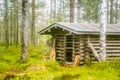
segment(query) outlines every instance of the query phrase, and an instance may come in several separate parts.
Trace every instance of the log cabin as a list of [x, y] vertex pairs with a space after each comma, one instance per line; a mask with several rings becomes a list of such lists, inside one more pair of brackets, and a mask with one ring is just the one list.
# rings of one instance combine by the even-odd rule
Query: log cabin
[[[53, 47], [55, 47], [55, 53], [57, 62], [58, 61], [70, 62], [74, 62], [75, 58], [75, 56], [80, 56], [80, 64], [85, 64], [87, 61], [88, 60], [91, 62], [99, 62], [101, 61], [99, 57], [100, 41], [100, 24], [96, 24], [80, 23], [73, 23], [61, 22], [57, 22], [45, 28], [38, 32], [42, 35], [51, 35], [53, 39], [55, 42]], [[106, 48], [106, 56], [107, 54], [106, 60], [109, 61], [116, 60], [120, 60], [120, 25], [118, 24], [109, 24], [107, 25]]]

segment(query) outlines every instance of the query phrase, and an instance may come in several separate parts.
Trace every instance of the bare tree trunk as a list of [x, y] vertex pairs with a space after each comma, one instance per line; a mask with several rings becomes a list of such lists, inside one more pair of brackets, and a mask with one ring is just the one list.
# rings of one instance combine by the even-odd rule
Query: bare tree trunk
[[54, 0], [54, 23], [56, 20], [56, 0]]
[[10, 45], [12, 45], [13, 41], [13, 23], [12, 25], [13, 19], [13, 10], [11, 6], [10, 18], [10, 22], [11, 20], [10, 25]]
[[111, 2], [110, 7], [110, 23], [113, 23], [113, 1], [115, 0], [109, 0], [111, 1], [110, 4]]
[[17, 22], [16, 13], [16, 0], [14, 0], [13, 3], [13, 8], [14, 6], [13, 13], [13, 42], [16, 46], [16, 20]]
[[58, 13], [59, 13], [59, 17], [58, 15], [59, 21], [62, 21], [62, 0], [60, 0], [59, 5], [60, 3], [60, 8], [58, 9], [60, 9]]
[[18, 17], [19, 13], [18, 6], [19, 8], [18, 3], [19, 5], [18, 0], [16, 0], [16, 5], [17, 3], [16, 8], [16, 47], [19, 43], [19, 22], [18, 24], [19, 20], [19, 15]]
[[74, 10], [75, 6], [75, 0], [70, 0], [70, 22], [74, 22], [74, 16], [75, 10], [74, 12], [75, 8]]
[[35, 32], [35, 0], [32, 0], [32, 20], [31, 24], [32, 22], [31, 31], [31, 42], [34, 46], [36, 42], [35, 43], [36, 39], [35, 41], [36, 37]]
[[116, 9], [116, 15], [115, 18], [117, 24], [118, 22], [118, 0], [116, 0], [116, 7], [115, 5]]
[[110, 21], [109, 16], [110, 13], [108, 12], [110, 12], [109, 7], [110, 3], [109, 5], [109, 0], [107, 0], [107, 23], [111, 22]]
[[77, 21], [79, 24], [80, 20], [80, 18], [81, 14], [80, 16], [81, 10], [81, 0], [77, 0]]
[[8, 30], [9, 32], [8, 27], [9, 29], [8, 24], [8, 0], [4, 0], [5, 2], [4, 1], [5, 5], [4, 3], [5, 11], [4, 20], [5, 20], [4, 24], [5, 30], [5, 37], [6, 47], [9, 47], [9, 34]]
[[21, 43], [21, 53], [22, 51], [21, 58], [24, 60], [22, 61], [27, 61], [28, 59], [28, 12], [27, 14], [28, 8], [28, 0], [22, 0], [22, 27], [21, 34], [22, 32]]
[[65, 0], [63, 0], [62, 5], [63, 3], [62, 7], [63, 11], [62, 12], [62, 21], [65, 21]]
[[53, 16], [53, 6], [52, 8], [53, 4], [53, 0], [51, 0], [51, 1], [50, 5], [51, 3], [50, 10], [50, 20], [52, 20]]
[[2, 42], [2, 23], [0, 19], [0, 42]]
[[107, 0], [102, 0], [101, 5], [101, 13], [100, 26], [100, 47], [101, 45], [100, 50], [100, 59], [103, 61], [107, 60], [106, 59], [106, 34], [107, 20]]
[[99, 0], [95, 0], [98, 2], [96, 2], [97, 6], [96, 4], [97, 9], [96, 7], [95, 12], [95, 23], [98, 23], [99, 19], [98, 21], [99, 17], [99, 7], [98, 7], [100, 3], [100, 1]]

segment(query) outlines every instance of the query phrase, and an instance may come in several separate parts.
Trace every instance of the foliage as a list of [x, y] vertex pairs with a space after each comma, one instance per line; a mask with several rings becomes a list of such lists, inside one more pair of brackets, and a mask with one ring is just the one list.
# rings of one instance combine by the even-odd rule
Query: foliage
[[68, 67], [60, 66], [58, 62], [55, 61], [43, 60], [42, 57], [44, 55], [44, 51], [45, 45], [38, 46], [34, 46], [34, 48], [31, 44], [29, 47], [29, 58], [28, 62], [22, 62], [20, 59], [20, 47], [17, 47], [13, 46], [9, 48], [1, 47], [0, 48], [0, 79], [2, 80], [3, 78], [7, 80], [42, 80], [120, 80], [120, 65], [119, 61], [113, 62], [106, 62], [93, 64], [89, 65], [85, 65], [78, 67], [71, 67], [73, 68]]

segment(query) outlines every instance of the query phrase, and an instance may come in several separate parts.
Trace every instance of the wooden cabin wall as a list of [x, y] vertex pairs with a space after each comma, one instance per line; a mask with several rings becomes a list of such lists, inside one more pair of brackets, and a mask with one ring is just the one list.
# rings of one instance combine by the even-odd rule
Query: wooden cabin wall
[[[87, 36], [80, 35], [76, 35], [72, 34], [73, 35], [56, 35], [56, 60], [59, 61], [66, 61], [66, 59], [67, 55], [66, 57], [67, 49], [71, 48], [69, 47], [71, 46], [68, 47], [67, 45], [71, 45], [72, 42], [72, 54], [73, 52], [72, 57], [72, 61], [70, 62], [74, 62], [74, 60], [76, 55], [80, 55], [81, 57], [81, 63], [82, 65], [85, 61], [84, 62], [85, 58], [85, 53], [86, 51], [85, 50], [87, 38]], [[68, 41], [67, 39], [68, 37]]]
[[[73, 34], [69, 35], [63, 35], [64, 34], [60, 35], [56, 35], [56, 60], [61, 61], [66, 61], [66, 52], [68, 51], [66, 51], [68, 47], [67, 46], [66, 44], [71, 44], [72, 42], [72, 50], [71, 50], [73, 54], [72, 55], [72, 61], [70, 62], [74, 62], [75, 57], [76, 55], [80, 55], [81, 56], [80, 59], [81, 57], [80, 61], [81, 60], [80, 64], [84, 64], [85, 63], [87, 58], [91, 61], [93, 62], [97, 62], [97, 60], [94, 56], [93, 53], [88, 46], [87, 42], [90, 41], [88, 42], [92, 43], [95, 49], [98, 53], [99, 55], [99, 50], [100, 46], [99, 41], [99, 35], [77, 35]], [[107, 52], [107, 60], [120, 59], [120, 37], [118, 34], [117, 36], [113, 35], [108, 35], [106, 40], [107, 48], [106, 46]], [[67, 36], [70, 38], [68, 39], [72, 39], [71, 42], [70, 42], [66, 40]], [[71, 38], [69, 37], [72, 36]]]
[[[107, 58], [106, 56], [107, 61], [116, 60], [120, 60], [120, 35], [107, 35], [106, 42], [106, 50]], [[93, 45], [98, 53], [99, 54], [100, 45], [99, 42], [99, 36], [95, 35], [91, 35], [90, 40], [90, 41]], [[95, 59], [94, 58], [94, 60], [95, 60]]]
[[65, 61], [65, 35], [57, 35], [55, 36], [56, 40], [56, 60], [59, 61]]
[[87, 44], [86, 46], [87, 36], [85, 35], [72, 35], [74, 36], [73, 41], [74, 39], [73, 46], [74, 44], [73, 51], [73, 62], [74, 60], [76, 55], [80, 55], [80, 64], [84, 64], [85, 62], [86, 50]]
[[[107, 61], [120, 60], [120, 35], [107, 35], [106, 40], [106, 59]], [[99, 54], [100, 45], [99, 40], [99, 35], [90, 35], [89, 42], [90, 40], [90, 44], [91, 42], [98, 54]], [[88, 52], [90, 55], [90, 59], [91, 57], [92, 62], [96, 62], [97, 60], [94, 56], [92, 51], [90, 49]]]

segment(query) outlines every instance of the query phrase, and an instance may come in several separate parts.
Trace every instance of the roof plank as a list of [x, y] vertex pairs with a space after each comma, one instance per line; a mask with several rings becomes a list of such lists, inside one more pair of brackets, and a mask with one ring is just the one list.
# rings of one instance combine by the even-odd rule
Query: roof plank
[[[44, 29], [43, 29], [40, 31], [39, 32], [41, 35], [43, 33], [52, 28], [55, 28], [56, 26], [60, 28], [64, 29], [70, 32], [77, 34], [99, 34], [100, 30], [100, 24], [96, 24], [84, 23], [75, 23], [61, 22], [57, 22], [49, 26]], [[115, 34], [120, 35], [120, 24], [108, 24], [107, 27], [107, 34]]]

